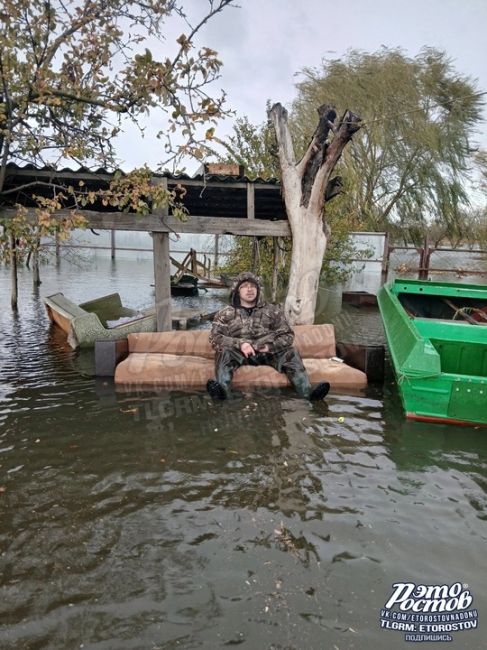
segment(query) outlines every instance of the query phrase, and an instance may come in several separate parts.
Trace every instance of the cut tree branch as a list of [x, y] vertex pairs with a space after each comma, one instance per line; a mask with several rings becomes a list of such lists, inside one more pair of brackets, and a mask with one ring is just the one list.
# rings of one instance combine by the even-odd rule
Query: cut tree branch
[[282, 170], [291, 166], [295, 167], [296, 162], [293, 144], [287, 120], [288, 114], [286, 110], [280, 103], [275, 103], [269, 111], [269, 115], [272, 120], [274, 127], [279, 150], [279, 156]]
[[336, 165], [346, 145], [360, 128], [361, 118], [350, 111], [346, 111], [339, 124], [333, 139], [327, 146], [323, 161], [316, 175], [312, 188], [309, 203], [310, 209], [314, 212], [321, 211], [325, 189], [331, 173]]
[[301, 204], [306, 207], [309, 203], [312, 190], [318, 171], [326, 159], [327, 147], [327, 140], [330, 130], [336, 131], [333, 123], [336, 118], [336, 112], [333, 106], [323, 105], [318, 108], [319, 122], [312, 140], [305, 155], [302, 160], [297, 166], [298, 173], [301, 177], [302, 191]]
[[304, 155], [297, 165], [297, 170], [299, 174], [304, 174], [304, 169], [308, 166], [310, 161], [321, 151], [325, 145], [330, 129], [334, 130], [334, 121], [336, 118], [336, 110], [331, 105], [322, 105], [317, 110], [319, 117], [319, 122], [311, 141]]

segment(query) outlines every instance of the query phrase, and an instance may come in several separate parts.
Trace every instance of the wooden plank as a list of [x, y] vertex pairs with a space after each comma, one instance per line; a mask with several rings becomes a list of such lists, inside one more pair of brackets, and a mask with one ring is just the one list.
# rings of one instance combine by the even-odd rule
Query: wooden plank
[[[278, 236], [287, 237], [291, 235], [289, 224], [287, 220], [278, 220], [274, 221], [255, 219], [190, 216], [184, 223], [172, 216], [159, 216], [155, 214], [144, 216], [115, 212], [98, 212], [83, 210], [82, 214], [88, 220], [87, 227], [96, 229], [156, 232], [169, 232], [222, 235], [226, 234], [252, 236]], [[10, 219], [16, 214], [16, 210], [8, 209], [0, 211], [0, 218]], [[69, 211], [60, 211], [56, 214], [56, 218], [61, 219], [69, 216]], [[30, 210], [30, 215], [34, 218], [34, 211]]]
[[[165, 232], [152, 231], [153, 243], [153, 256], [155, 289], [156, 325], [157, 331], [169, 331], [172, 329], [171, 296], [171, 273], [170, 250], [169, 233]], [[166, 219], [168, 214], [168, 208], [164, 207], [154, 211], [153, 216], [162, 220]], [[167, 179], [159, 179], [159, 182], [167, 188]]]
[[245, 171], [244, 166], [234, 163], [206, 163], [204, 166], [204, 173], [209, 174], [235, 176], [239, 177], [244, 176]]
[[255, 219], [255, 199], [254, 186], [250, 182], [247, 186], [247, 219]]

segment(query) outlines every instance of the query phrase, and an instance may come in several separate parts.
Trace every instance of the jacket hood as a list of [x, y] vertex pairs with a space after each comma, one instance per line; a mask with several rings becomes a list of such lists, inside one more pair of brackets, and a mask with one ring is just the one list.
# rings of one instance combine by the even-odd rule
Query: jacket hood
[[230, 304], [235, 307], [240, 307], [239, 287], [245, 282], [251, 282], [257, 286], [257, 290], [256, 307], [262, 307], [265, 303], [261, 278], [251, 272], [247, 271], [239, 274], [235, 279], [232, 286], [230, 294]]

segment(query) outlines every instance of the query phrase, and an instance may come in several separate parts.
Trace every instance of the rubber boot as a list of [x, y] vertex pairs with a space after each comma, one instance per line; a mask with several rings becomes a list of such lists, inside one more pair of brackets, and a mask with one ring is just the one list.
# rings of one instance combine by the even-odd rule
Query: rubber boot
[[287, 373], [288, 378], [299, 397], [307, 399], [309, 398], [311, 391], [311, 387], [307, 373], [304, 371], [298, 371], [291, 373]]
[[[216, 397], [216, 399], [223, 399], [232, 396], [231, 384], [234, 371], [241, 366], [244, 360], [244, 356], [237, 350], [226, 349], [217, 353], [215, 366], [216, 372], [216, 380], [209, 380], [213, 382], [212, 386], [213, 392], [219, 392], [223, 391], [225, 397]], [[207, 384], [208, 393], [210, 391], [209, 384]], [[218, 388], [214, 386], [217, 384]]]
[[226, 392], [221, 384], [217, 381], [213, 379], [209, 379], [206, 385], [207, 390], [211, 398], [215, 400], [225, 400], [227, 396]]
[[330, 389], [330, 382], [321, 382], [314, 387], [310, 392], [309, 397], [310, 401], [315, 401], [322, 400], [328, 393]]

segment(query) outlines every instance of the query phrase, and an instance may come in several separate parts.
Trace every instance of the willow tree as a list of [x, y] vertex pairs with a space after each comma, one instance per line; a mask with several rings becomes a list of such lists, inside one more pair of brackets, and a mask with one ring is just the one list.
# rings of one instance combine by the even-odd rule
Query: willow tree
[[360, 117], [347, 110], [336, 124], [337, 112], [332, 106], [323, 105], [318, 109], [319, 121], [311, 140], [301, 159], [297, 162], [286, 110], [279, 104], [275, 104], [270, 111], [276, 134], [284, 200], [292, 234], [292, 249], [289, 282], [285, 305], [286, 316], [291, 324], [312, 324], [314, 320], [320, 273], [328, 237], [325, 215], [325, 200], [331, 198], [339, 189], [339, 184], [332, 179], [331, 175], [346, 145], [360, 126]]
[[[116, 163], [116, 136], [129, 121], [137, 124], [150, 113], [154, 124], [159, 110], [164, 126], [152, 136], [165, 139], [163, 159], [177, 164], [182, 155], [204, 156], [205, 142], [212, 138], [216, 120], [223, 113], [224, 93], [214, 97], [210, 95], [212, 82], [218, 78], [221, 64], [216, 51], [208, 47], [195, 48], [194, 40], [206, 23], [216, 14], [232, 4], [233, 0], [210, 0], [204, 6], [204, 13], [192, 22], [182, 6], [172, 0], [3, 0], [0, 10], [0, 205], [8, 200], [4, 187], [9, 162], [39, 165], [64, 163], [112, 169]], [[4, 223], [3, 245], [15, 270], [19, 237], [26, 238], [29, 227], [20, 211], [17, 220]], [[39, 204], [38, 221], [30, 231], [34, 242], [49, 228], [49, 217], [59, 206], [60, 188], [52, 187], [52, 202]], [[165, 38], [177, 28], [176, 39]], [[11, 305], [16, 306], [16, 296], [13, 292]], [[165, 27], [171, 17], [171, 32]], [[152, 53], [148, 46], [152, 47], [160, 56]]]
[[351, 51], [343, 58], [323, 61], [319, 67], [303, 69], [302, 80], [297, 85], [297, 97], [290, 110], [293, 133], [297, 141], [306, 142], [314, 128], [314, 109], [327, 97], [332, 97], [339, 110], [351, 105], [363, 118], [363, 127], [342, 158], [341, 170], [347, 185], [345, 210], [354, 215], [364, 228], [374, 230], [395, 229], [405, 235], [409, 231], [424, 232], [429, 222], [436, 218], [450, 233], [457, 227], [468, 201], [468, 181], [473, 162], [472, 157], [477, 129], [481, 121], [482, 98], [474, 81], [457, 71], [445, 52], [426, 47], [416, 57], [409, 57], [401, 50], [384, 48], [374, 53]]

